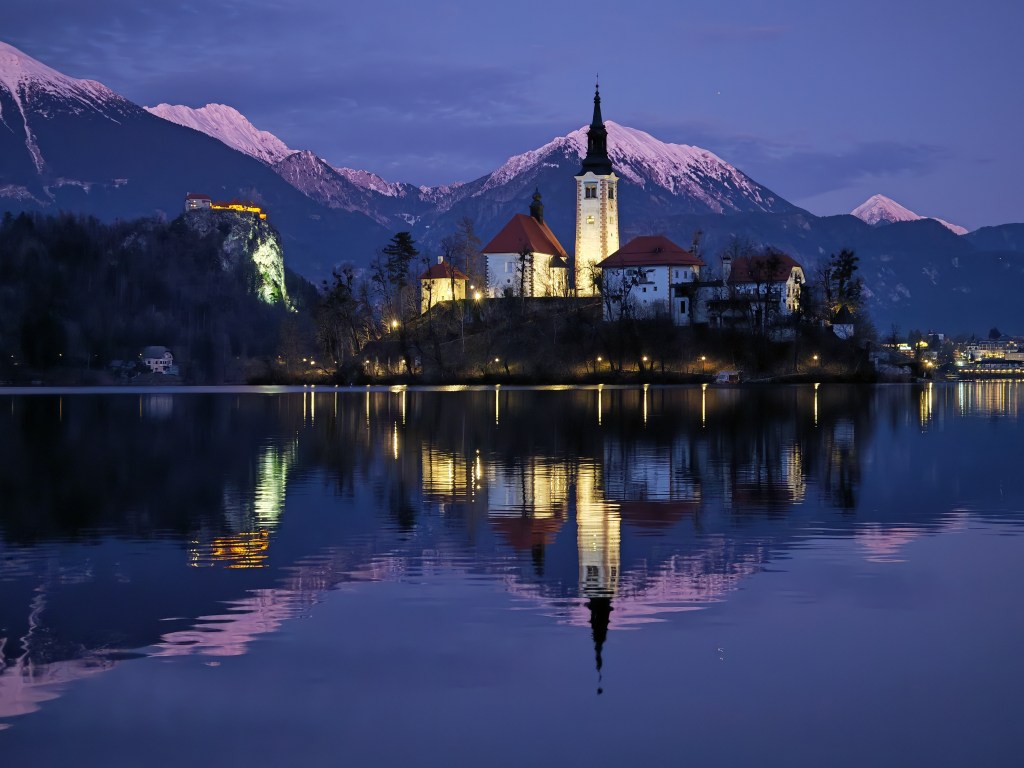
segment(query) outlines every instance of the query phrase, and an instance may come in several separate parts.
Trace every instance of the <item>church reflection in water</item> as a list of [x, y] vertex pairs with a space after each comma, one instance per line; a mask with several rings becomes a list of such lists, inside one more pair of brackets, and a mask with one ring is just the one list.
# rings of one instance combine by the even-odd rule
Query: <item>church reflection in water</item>
[[[865, 559], [897, 559], [902, 545], [925, 532], [963, 524], [963, 515], [943, 506], [964, 480], [948, 453], [924, 443], [909, 464], [898, 439], [927, 432], [966, 430], [980, 418], [1016, 417], [1023, 391], [1015, 383], [968, 383], [946, 387], [865, 388], [811, 385], [757, 389], [614, 387], [538, 390], [503, 388], [320, 390], [199, 395], [8, 396], [0, 413], [0, 484], [7, 496], [0, 517], [2, 627], [0, 642], [0, 718], [29, 711], [68, 683], [137, 655], [244, 654], [252, 640], [314, 606], [338, 584], [421, 578], [428, 573], [481, 575], [532, 604], [556, 621], [589, 629], [600, 677], [610, 629], [641, 625], [723, 601], [747, 578], [812, 535], [848, 536], [862, 546]], [[862, 505], [867, 451], [871, 455], [872, 479], [888, 503]], [[914, 503], [927, 486], [935, 504]]]

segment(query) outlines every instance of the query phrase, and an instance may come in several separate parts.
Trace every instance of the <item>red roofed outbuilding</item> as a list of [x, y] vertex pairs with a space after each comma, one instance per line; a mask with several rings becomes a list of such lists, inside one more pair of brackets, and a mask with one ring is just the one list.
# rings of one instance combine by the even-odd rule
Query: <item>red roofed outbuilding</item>
[[437, 262], [419, 276], [421, 287], [421, 313], [425, 313], [433, 306], [445, 301], [464, 300], [466, 296], [466, 288], [468, 281], [468, 277], [452, 263], [444, 261], [442, 255]]

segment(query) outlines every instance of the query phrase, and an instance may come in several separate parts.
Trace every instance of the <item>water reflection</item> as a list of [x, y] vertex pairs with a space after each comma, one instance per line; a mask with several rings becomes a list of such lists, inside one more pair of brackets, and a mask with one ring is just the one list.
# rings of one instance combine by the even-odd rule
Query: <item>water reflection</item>
[[1019, 442], [1020, 385], [1007, 382], [967, 382], [946, 386], [860, 388], [821, 385], [758, 389], [618, 387], [542, 390], [508, 388], [317, 390], [275, 393], [7, 396], [0, 420], [0, 612], [0, 718], [31, 712], [71, 681], [98, 673], [136, 655], [237, 655], [342, 584], [419, 579], [436, 572], [479, 578], [527, 600], [551, 620], [588, 629], [598, 676], [603, 673], [610, 630], [646, 624], [722, 602], [751, 576], [815, 537], [850, 537], [873, 564], [896, 563], [920, 536], [961, 529], [976, 514], [1018, 515], [1024, 503], [1007, 464]]

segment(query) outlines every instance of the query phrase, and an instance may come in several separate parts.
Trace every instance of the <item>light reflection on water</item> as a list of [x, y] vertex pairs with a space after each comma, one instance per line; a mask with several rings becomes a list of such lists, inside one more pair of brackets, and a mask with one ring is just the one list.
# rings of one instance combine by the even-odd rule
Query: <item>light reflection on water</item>
[[[1022, 447], [1018, 405], [1023, 393], [1016, 381], [865, 389], [824, 385], [756, 390], [658, 387], [389, 389], [27, 395], [9, 395], [0, 426], [0, 547], [0, 719], [16, 725], [79, 680], [146, 658], [232, 658], [254, 653], [260, 638], [282, 635], [298, 616], [314, 622], [333, 593], [373, 593], [374, 585], [471, 584], [513, 600], [512, 607], [586, 634], [603, 691], [611, 631], [675, 624], [712, 608], [735, 623], [728, 606], [738, 593], [810, 556], [823, 572], [853, 567], [874, 575], [912, 564], [922, 541], [991, 526], [1002, 535], [1018, 535], [1024, 502], [1011, 459]], [[382, 601], [381, 612], [401, 609]]]

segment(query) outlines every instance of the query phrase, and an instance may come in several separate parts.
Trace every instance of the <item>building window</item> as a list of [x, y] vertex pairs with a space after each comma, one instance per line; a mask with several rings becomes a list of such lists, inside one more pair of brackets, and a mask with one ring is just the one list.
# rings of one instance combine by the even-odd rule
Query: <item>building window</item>
[[596, 184], [590, 183], [584, 184], [585, 199], [597, 199], [598, 195], [598, 189]]
[[683, 298], [680, 302], [679, 306], [679, 310], [681, 315], [687, 315], [687, 299]]
[[610, 200], [614, 200], [615, 198], [615, 187], [611, 185], [609, 185], [608, 190], [608, 199]]
[[595, 220], [593, 215], [588, 215], [587, 218], [587, 224], [594, 224]]
[[645, 293], [647, 292], [647, 288], [645, 287], [643, 287], [642, 290], [643, 293]]

